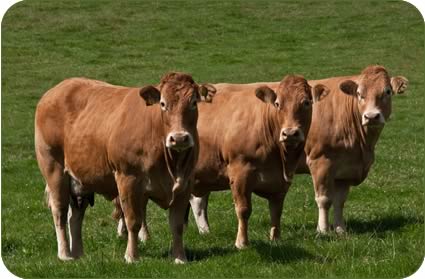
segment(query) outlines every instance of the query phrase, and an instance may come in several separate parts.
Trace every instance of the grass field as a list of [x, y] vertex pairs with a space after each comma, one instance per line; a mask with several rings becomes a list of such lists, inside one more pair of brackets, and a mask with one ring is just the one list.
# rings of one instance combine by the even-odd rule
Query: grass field
[[[424, 257], [424, 44], [424, 22], [418, 11], [404, 1], [223, 1], [175, 1], [49, 1], [24, 1], [12, 7], [2, 20], [2, 162], [1, 252], [4, 263], [15, 274], [22, 277], [349, 277], [405, 277], [417, 270]], [[36, 103], [44, 92], [65, 78], [76, 76], [84, 76], [123, 85], [134, 86], [157, 82], [162, 74], [173, 69], [192, 73], [197, 82], [247, 82], [280, 80], [285, 73], [299, 73], [310, 79], [358, 73], [365, 65], [381, 63], [394, 75], [405, 75], [410, 81], [408, 93], [394, 98], [392, 119], [386, 126], [377, 147], [375, 163], [367, 181], [352, 190], [346, 208], [349, 233], [344, 236], [316, 236], [315, 229], [317, 213], [310, 176], [297, 176], [287, 197], [284, 208], [282, 240], [276, 243], [268, 242], [269, 218], [267, 202], [254, 197], [250, 229], [251, 248], [238, 252], [233, 246], [237, 226], [230, 192], [214, 193], [210, 200], [211, 235], [199, 236], [192, 217], [184, 238], [190, 263], [177, 267], [168, 258], [171, 237], [168, 228], [167, 213], [150, 202], [148, 220], [153, 238], [146, 244], [140, 244], [141, 261], [130, 266], [123, 259], [126, 241], [117, 237], [111, 215], [112, 205], [98, 195], [95, 206], [87, 211], [83, 232], [86, 256], [78, 261], [63, 263], [56, 258], [56, 242], [51, 214], [43, 204], [44, 183], [36, 165], [33, 144], [33, 120]]]

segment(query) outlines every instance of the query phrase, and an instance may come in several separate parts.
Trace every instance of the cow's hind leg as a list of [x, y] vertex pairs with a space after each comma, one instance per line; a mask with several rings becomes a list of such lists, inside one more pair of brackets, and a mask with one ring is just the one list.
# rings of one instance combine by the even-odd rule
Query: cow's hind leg
[[70, 248], [66, 233], [67, 217], [70, 197], [69, 184], [69, 178], [57, 164], [53, 164], [56, 166], [46, 176], [48, 191], [47, 190], [49, 208], [51, 209], [56, 233], [58, 249], [58, 258], [62, 260], [69, 260], [73, 259], [70, 252]]
[[142, 213], [141, 211], [142, 217], [142, 221], [140, 230], [138, 234], [138, 239], [144, 243], [150, 239], [150, 234], [148, 228], [146, 219], [147, 207], [148, 199], [147, 197], [143, 197], [141, 203]]
[[199, 234], [205, 234], [209, 233], [209, 226], [207, 210], [208, 205], [209, 193], [202, 197], [197, 197], [192, 195], [190, 199], [190, 205], [192, 209], [197, 227], [198, 227]]
[[77, 258], [83, 256], [82, 228], [83, 221], [85, 212], [90, 202], [90, 199], [94, 199], [94, 193], [89, 196], [85, 197], [72, 197], [70, 203], [70, 207], [68, 213], [69, 234], [70, 240], [71, 253], [72, 257]]

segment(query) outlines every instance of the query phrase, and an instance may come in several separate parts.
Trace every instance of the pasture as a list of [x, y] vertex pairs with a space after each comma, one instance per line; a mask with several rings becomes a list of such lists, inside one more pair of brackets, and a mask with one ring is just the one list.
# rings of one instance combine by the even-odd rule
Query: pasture
[[[21, 277], [324, 277], [405, 277], [416, 271], [424, 257], [424, 68], [424, 22], [419, 12], [410, 4], [400, 1], [235, 1], [114, 1], [110, 0], [76, 1], [37, 0], [18, 3], [9, 10], [2, 21], [2, 110], [1, 251], [2, 259], [10, 271]], [[359, 73], [365, 66], [377, 63], [384, 65], [392, 75], [405, 75], [410, 82], [407, 94], [393, 97], [393, 113], [382, 134], [376, 150], [376, 161], [367, 180], [351, 191], [345, 210], [348, 233], [342, 237], [332, 233], [326, 236], [316, 236], [317, 211], [310, 176], [296, 176], [285, 202], [282, 220], [282, 239], [276, 243], [268, 241], [269, 215], [266, 201], [254, 196], [249, 230], [251, 247], [239, 252], [233, 246], [237, 225], [230, 192], [213, 193], [210, 198], [209, 214], [211, 229], [210, 235], [199, 235], [192, 216], [184, 237], [190, 263], [177, 267], [168, 259], [171, 237], [168, 226], [168, 213], [151, 202], [148, 206], [148, 221], [152, 237], [148, 243], [139, 245], [141, 261], [132, 265], [125, 264], [123, 257], [127, 242], [116, 235], [116, 222], [111, 218], [112, 204], [100, 196], [96, 196], [95, 206], [87, 210], [83, 228], [85, 255], [81, 260], [63, 263], [57, 259], [56, 241], [51, 214], [43, 202], [44, 183], [35, 159], [33, 139], [33, 124], [35, 105], [44, 92], [65, 78], [83, 76], [122, 85], [137, 86], [158, 82], [163, 73], [174, 70], [191, 73], [197, 82], [230, 82], [239, 83], [280, 80], [287, 73], [301, 74], [310, 79]]]

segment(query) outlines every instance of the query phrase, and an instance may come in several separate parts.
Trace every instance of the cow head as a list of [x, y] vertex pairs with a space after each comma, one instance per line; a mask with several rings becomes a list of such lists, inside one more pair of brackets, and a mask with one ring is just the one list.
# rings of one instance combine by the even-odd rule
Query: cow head
[[140, 95], [145, 101], [147, 106], [159, 104], [161, 111], [164, 127], [165, 143], [166, 147], [175, 151], [179, 152], [187, 149], [193, 147], [194, 143], [194, 136], [196, 133], [196, 128], [198, 116], [197, 103], [201, 101], [211, 102], [216, 90], [213, 86], [208, 84], [204, 85], [197, 85], [189, 74], [171, 72], [162, 77], [160, 83], [157, 87], [149, 86], [145, 87], [140, 90]]
[[361, 115], [361, 124], [366, 127], [383, 127], [385, 123], [388, 119], [391, 113], [391, 99], [393, 94], [400, 94], [404, 92], [408, 84], [408, 80], [404, 77], [399, 76], [390, 78], [385, 68], [381, 66], [373, 65], [374, 66], [369, 66], [363, 70], [357, 81], [351, 80], [347, 80], [341, 83], [340, 86], [341, 91], [354, 97], [357, 98], [357, 103], [358, 109]]
[[266, 86], [259, 87], [256, 91], [256, 97], [266, 103], [272, 104], [277, 114], [277, 119], [280, 130], [279, 137], [280, 142], [287, 147], [295, 147], [302, 143], [304, 143], [311, 123], [312, 111], [312, 104], [324, 98], [328, 94], [329, 89], [323, 85], [319, 84], [311, 88], [304, 77], [293, 75], [287, 75], [280, 83], [276, 92]]

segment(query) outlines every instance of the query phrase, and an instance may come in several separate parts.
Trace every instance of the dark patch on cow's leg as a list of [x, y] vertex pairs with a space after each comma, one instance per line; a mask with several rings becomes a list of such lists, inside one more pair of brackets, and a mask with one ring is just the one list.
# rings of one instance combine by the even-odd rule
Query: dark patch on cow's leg
[[191, 206], [192, 205], [188, 204], [185, 212], [184, 221], [184, 229], [186, 230], [188, 226], [189, 220], [189, 215]]
[[78, 196], [71, 199], [70, 206], [68, 214], [68, 223], [70, 242], [71, 253], [72, 257], [77, 258], [83, 256], [82, 228], [85, 211], [89, 204], [89, 198], [85, 197]]
[[281, 218], [284, 200], [286, 193], [284, 192], [272, 195], [268, 198], [270, 214], [271, 221], [270, 240], [274, 241], [280, 239], [281, 233]]

